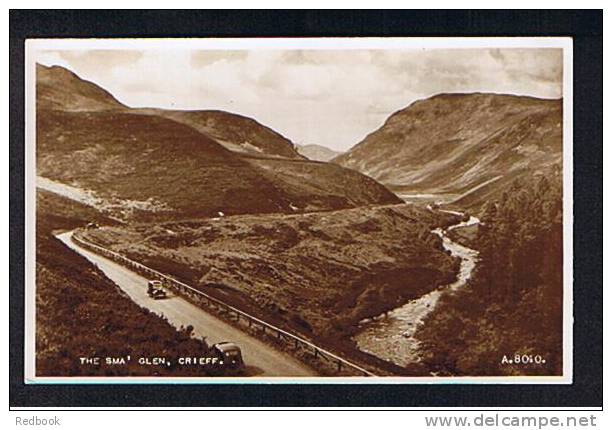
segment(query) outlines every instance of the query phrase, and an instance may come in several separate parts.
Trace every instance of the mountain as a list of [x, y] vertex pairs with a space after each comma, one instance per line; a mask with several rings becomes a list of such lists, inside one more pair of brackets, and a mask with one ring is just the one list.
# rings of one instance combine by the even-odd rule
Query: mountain
[[313, 144], [308, 145], [298, 145], [297, 150], [300, 154], [307, 158], [311, 160], [319, 161], [323, 161], [327, 162], [340, 155], [342, 153], [331, 149], [324, 146]]
[[289, 199], [255, 169], [219, 144], [189, 127], [161, 117], [109, 111], [83, 112], [43, 111], [38, 115], [37, 132], [37, 167], [39, 176], [93, 192], [102, 202], [100, 207], [123, 217], [151, 213], [160, 215], [178, 212], [185, 216], [215, 215], [220, 211], [228, 214], [246, 212], [275, 212], [289, 209]]
[[126, 108], [113, 95], [91, 82], [82, 79], [71, 71], [60, 66], [53, 66], [49, 67], [37, 64], [36, 71], [36, 87], [37, 109], [58, 109], [66, 111], [90, 111], [120, 109]]
[[[122, 105], [107, 91], [63, 68], [38, 66], [37, 72], [37, 173], [47, 187], [87, 202], [113, 216], [121, 219], [176, 218], [274, 212], [291, 213], [309, 210], [327, 210], [374, 204], [396, 203], [399, 199], [379, 183], [355, 172], [330, 164], [323, 165], [303, 159], [295, 152], [286, 151], [287, 159], [270, 147], [283, 145], [294, 151], [290, 142], [271, 130], [250, 119], [232, 114], [220, 113], [211, 114], [215, 121], [199, 123], [206, 117], [203, 113], [134, 109]], [[243, 152], [232, 151], [218, 141], [219, 136], [229, 136], [233, 139], [254, 142], [266, 149], [255, 151], [263, 159], [255, 162]], [[302, 161], [327, 174], [322, 176], [334, 182], [326, 185], [320, 178], [309, 178], [301, 173], [301, 181], [296, 181], [291, 172], [292, 165], [302, 172], [305, 167], [291, 162]], [[282, 174], [273, 175], [265, 165], [267, 157], [276, 161]]]
[[446, 201], [469, 201], [470, 207], [483, 203], [484, 195], [495, 196], [518, 176], [546, 174], [550, 169], [562, 163], [562, 100], [548, 100], [519, 96], [475, 93], [471, 94], [442, 94], [418, 101], [390, 116], [383, 125], [346, 153], [335, 158], [333, 162], [359, 171], [381, 182], [401, 196], [436, 194], [446, 194]]
[[88, 231], [87, 238], [156, 269], [164, 271], [191, 285], [242, 309], [249, 309], [266, 320], [320, 337], [349, 337], [363, 318], [372, 317], [454, 280], [458, 262], [444, 251], [441, 238], [430, 233], [431, 226], [449, 219], [414, 205], [394, 205], [288, 216], [273, 214], [232, 217], [216, 220], [169, 221], [154, 226], [144, 224], [109, 226]]

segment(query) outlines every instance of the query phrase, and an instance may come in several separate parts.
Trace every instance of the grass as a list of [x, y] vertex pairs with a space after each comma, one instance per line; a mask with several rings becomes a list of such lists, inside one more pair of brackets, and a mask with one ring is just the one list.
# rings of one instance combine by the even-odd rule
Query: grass
[[[294, 163], [289, 160], [276, 160], [273, 167], [279, 174], [269, 172], [267, 163], [262, 160], [256, 162], [229, 151], [212, 139], [188, 126], [160, 116], [137, 114], [122, 111], [86, 112], [69, 112], [39, 110], [37, 121], [37, 169], [40, 176], [59, 182], [94, 192], [96, 196], [114, 205], [115, 215], [125, 219], [145, 221], [217, 216], [219, 211], [227, 215], [250, 213], [292, 213], [296, 211], [335, 209], [373, 203], [397, 203], [397, 198], [383, 186], [359, 173], [333, 165], [312, 162]], [[148, 203], [159, 210], [133, 208], [132, 202]], [[316, 170], [318, 178], [311, 175], [303, 176], [302, 169]]]
[[[201, 366], [180, 367], [176, 363], [176, 357], [203, 356], [208, 355], [208, 347], [205, 341], [191, 337], [189, 328], [178, 331], [163, 318], [135, 304], [97, 268], [53, 237], [54, 232], [82, 226], [92, 220], [102, 223], [112, 223], [93, 209], [46, 192], [39, 192], [37, 202], [36, 275], [36, 376], [208, 376], [219, 371]], [[128, 357], [132, 358], [127, 365], [81, 365], [80, 357]], [[137, 363], [137, 357], [167, 357], [173, 366], [144, 366]]]
[[254, 215], [226, 217], [217, 220], [197, 219], [157, 224], [141, 224], [103, 228], [87, 232], [90, 238], [135, 260], [172, 275], [210, 294], [281, 327], [285, 327], [331, 348], [351, 354], [359, 354], [351, 339], [360, 320], [380, 314], [454, 279], [458, 263], [444, 251], [440, 239], [429, 232], [434, 226], [456, 222], [453, 216], [436, 215], [411, 205], [393, 205], [297, 215]]

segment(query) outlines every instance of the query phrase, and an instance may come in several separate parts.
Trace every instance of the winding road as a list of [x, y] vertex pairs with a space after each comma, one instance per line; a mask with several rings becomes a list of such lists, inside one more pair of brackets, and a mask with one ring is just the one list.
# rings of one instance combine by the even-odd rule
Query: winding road
[[240, 346], [247, 369], [247, 373], [251, 376], [260, 376], [305, 377], [318, 375], [315, 371], [291, 356], [279, 351], [222, 320], [210, 314], [179, 296], [172, 295], [163, 300], [154, 300], [146, 294], [148, 280], [144, 277], [111, 260], [85, 249], [75, 243], [72, 239], [72, 231], [55, 236], [66, 245], [89, 260], [101, 270], [115, 283], [136, 303], [166, 317], [170, 324], [176, 327], [192, 325], [194, 329], [194, 334], [198, 337], [205, 337], [207, 342], [211, 344], [223, 341], [231, 341], [236, 343]]

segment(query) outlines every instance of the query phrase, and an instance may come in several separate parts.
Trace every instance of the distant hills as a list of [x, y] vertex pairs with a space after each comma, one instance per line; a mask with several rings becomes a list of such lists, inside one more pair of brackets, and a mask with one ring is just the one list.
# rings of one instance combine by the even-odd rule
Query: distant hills
[[341, 154], [341, 152], [335, 151], [327, 147], [319, 145], [313, 144], [306, 145], [297, 145], [297, 151], [302, 155], [307, 158], [311, 160], [322, 161], [329, 161]]
[[125, 106], [107, 91], [64, 68], [37, 65], [37, 174], [47, 179], [81, 189], [105, 202], [105, 207], [122, 218], [179, 217], [213, 216], [246, 213], [282, 212], [290, 213], [400, 202], [395, 195], [371, 178], [333, 164], [310, 161], [299, 155], [291, 141], [252, 119], [222, 111], [175, 111], [156, 109], [136, 109]]
[[145, 109], [137, 112], [148, 113], [165, 117], [189, 126], [214, 140], [231, 151], [241, 153], [295, 159], [303, 159], [291, 141], [268, 127], [263, 125], [251, 118], [236, 114], [217, 110], [185, 111], [177, 111], [154, 109], [155, 110]]
[[518, 176], [545, 174], [562, 163], [562, 100], [548, 100], [519, 96], [475, 93], [471, 94], [442, 94], [418, 101], [390, 116], [381, 128], [373, 132], [347, 152], [333, 159], [335, 163], [364, 173], [384, 184], [399, 195], [446, 195], [446, 201], [466, 206], [476, 206], [499, 194]]
[[37, 175], [95, 194], [123, 216], [214, 216], [220, 214], [315, 211], [401, 202], [389, 189], [401, 197], [426, 196], [467, 208], [479, 206], [487, 200], [497, 198], [518, 176], [547, 174], [562, 164], [562, 101], [498, 94], [440, 94], [414, 103], [390, 116], [383, 125], [345, 153], [340, 154], [319, 145], [295, 145], [287, 138], [253, 119], [232, 113], [215, 110], [185, 111], [127, 107], [106, 90], [59, 66], [48, 67], [37, 65]]

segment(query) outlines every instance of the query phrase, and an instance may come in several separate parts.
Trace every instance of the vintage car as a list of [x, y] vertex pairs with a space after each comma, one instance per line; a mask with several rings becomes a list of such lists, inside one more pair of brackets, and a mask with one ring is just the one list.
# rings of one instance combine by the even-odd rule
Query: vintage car
[[236, 344], [232, 342], [221, 342], [213, 345], [212, 348], [213, 351], [219, 358], [223, 363], [223, 367], [235, 371], [242, 371], [244, 368], [244, 364], [240, 348]]
[[149, 280], [148, 285], [147, 292], [148, 296], [156, 300], [166, 298], [167, 294], [160, 280]]

